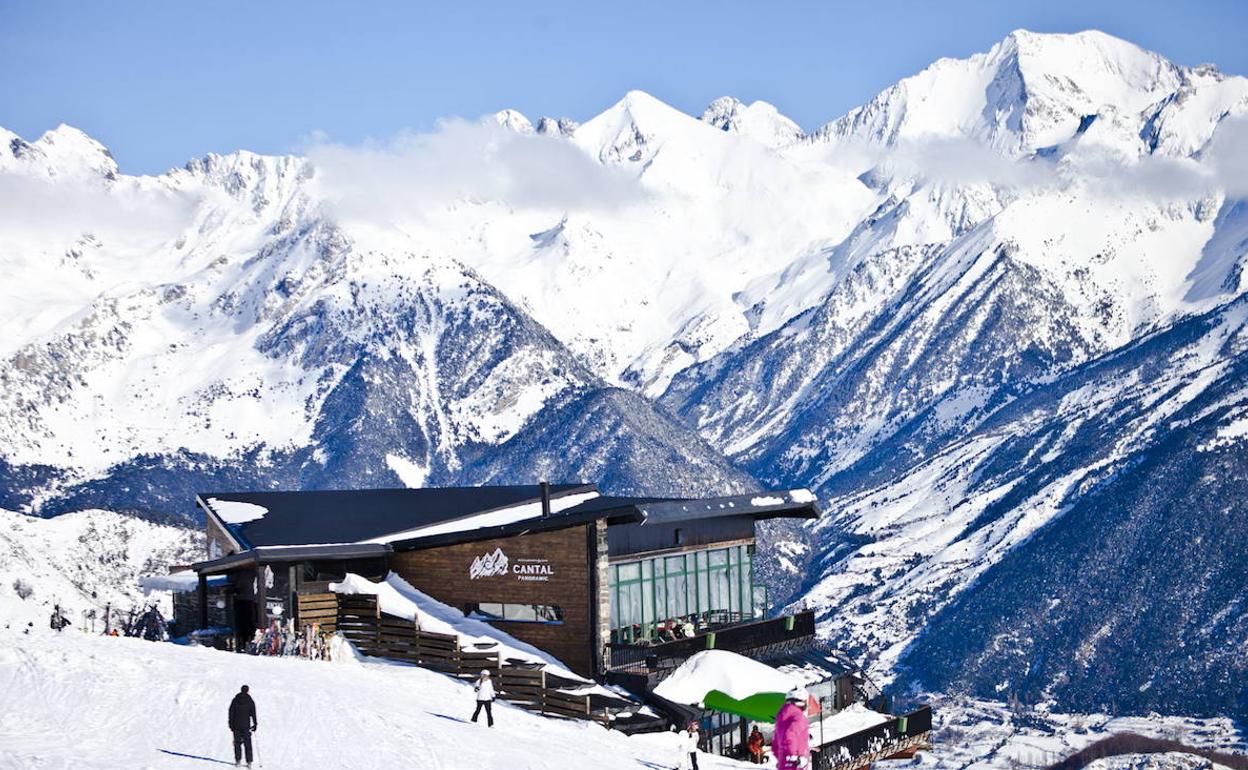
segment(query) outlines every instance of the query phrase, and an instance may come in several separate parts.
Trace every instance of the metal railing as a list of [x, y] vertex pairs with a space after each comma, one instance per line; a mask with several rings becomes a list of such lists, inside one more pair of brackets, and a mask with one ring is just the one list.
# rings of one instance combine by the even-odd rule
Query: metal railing
[[691, 637], [648, 644], [610, 644], [609, 670], [642, 673], [659, 672], [671, 669], [698, 652], [708, 649], [721, 649], [741, 653], [748, 653], [811, 640], [815, 633], [814, 611], [807, 611], [793, 615], [763, 620], [752, 620], [710, 628]]
[[915, 711], [826, 744], [813, 754], [812, 770], [848, 770], [916, 748], [925, 744], [932, 727], [932, 712], [930, 707], [925, 706]]

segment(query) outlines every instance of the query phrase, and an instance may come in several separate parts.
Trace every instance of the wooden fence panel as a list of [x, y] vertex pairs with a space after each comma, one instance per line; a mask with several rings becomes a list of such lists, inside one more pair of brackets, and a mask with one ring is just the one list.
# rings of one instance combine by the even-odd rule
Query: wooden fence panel
[[332, 633], [337, 629], [338, 607], [337, 594], [303, 594], [297, 596], [296, 605], [296, 623], [301, 628], [307, 625], [319, 625], [323, 631]]
[[323, 616], [332, 605], [337, 630], [353, 643], [363, 655], [393, 658], [461, 678], [475, 678], [483, 670], [490, 670], [494, 675], [499, 697], [523, 708], [547, 715], [578, 719], [592, 719], [589, 695], [569, 694], [556, 689], [551, 685], [575, 686], [573, 682], [556, 678], [549, 683], [544, 669], [503, 665], [499, 650], [461, 649], [457, 635], [424, 631], [413, 621], [382, 613], [374, 597], [359, 595], [310, 595], [306, 611]]

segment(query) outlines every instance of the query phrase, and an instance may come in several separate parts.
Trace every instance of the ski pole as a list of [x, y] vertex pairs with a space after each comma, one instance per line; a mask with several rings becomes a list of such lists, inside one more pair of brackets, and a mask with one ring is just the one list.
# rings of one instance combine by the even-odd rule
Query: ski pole
[[256, 733], [254, 728], [251, 735], [253, 753], [255, 761], [257, 767], [261, 767], [263, 766], [260, 760], [260, 757], [258, 749], [258, 742], [256, 739]]

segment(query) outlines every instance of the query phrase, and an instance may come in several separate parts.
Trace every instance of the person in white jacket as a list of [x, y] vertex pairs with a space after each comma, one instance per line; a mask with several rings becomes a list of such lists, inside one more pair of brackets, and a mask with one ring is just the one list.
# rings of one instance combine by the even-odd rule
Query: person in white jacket
[[494, 721], [492, 715], [492, 703], [496, 696], [491, 677], [491, 673], [488, 669], [481, 672], [475, 684], [476, 700], [476, 706], [472, 718], [472, 722], [476, 723], [479, 715], [483, 708], [486, 713], [488, 726], [493, 727]]
[[679, 752], [678, 763], [678, 770], [698, 770], [697, 756], [699, 740], [699, 724], [695, 721], [689, 723], [686, 728], [678, 733], [678, 748]]

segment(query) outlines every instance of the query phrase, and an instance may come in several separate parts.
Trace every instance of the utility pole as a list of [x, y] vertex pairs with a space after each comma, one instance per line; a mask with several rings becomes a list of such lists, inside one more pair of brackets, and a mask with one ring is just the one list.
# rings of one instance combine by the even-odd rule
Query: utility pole
[[824, 696], [821, 696], [819, 701], [820, 705], [819, 723], [820, 727], [820, 750], [823, 751], [825, 746], [824, 733], [824, 718], [826, 713], [824, 703]]

